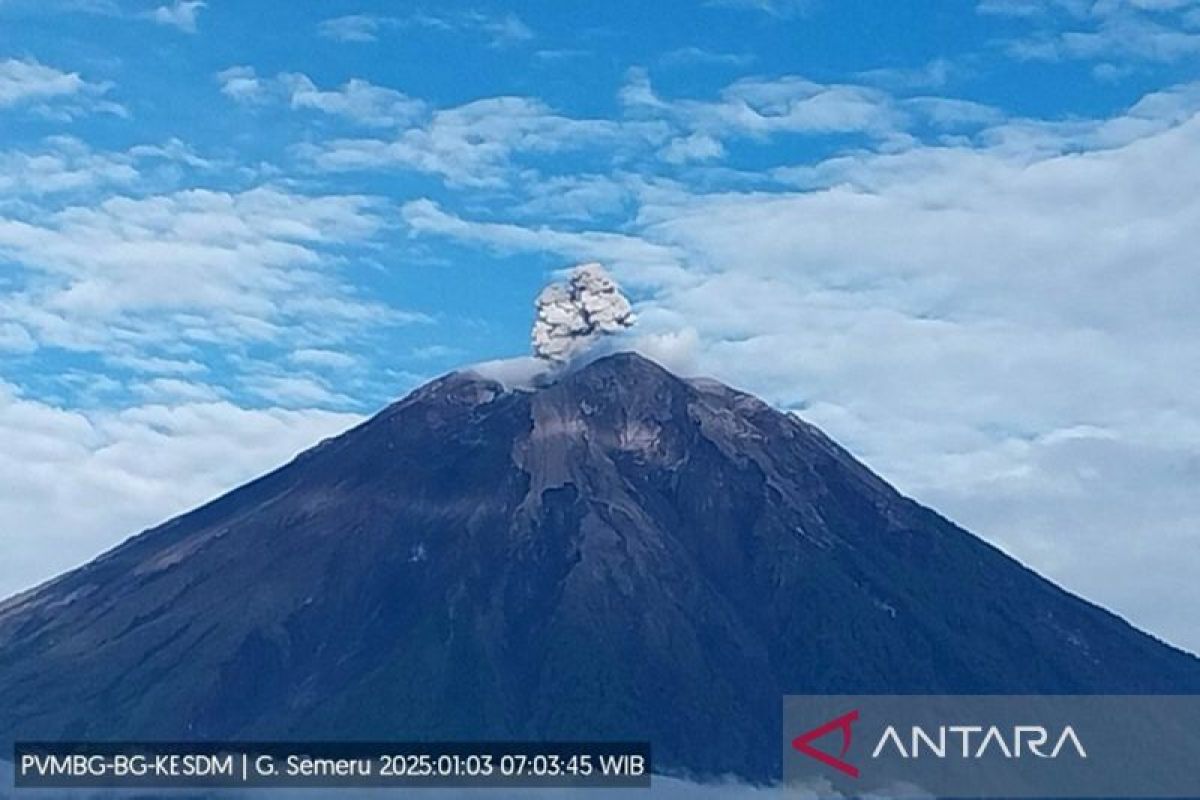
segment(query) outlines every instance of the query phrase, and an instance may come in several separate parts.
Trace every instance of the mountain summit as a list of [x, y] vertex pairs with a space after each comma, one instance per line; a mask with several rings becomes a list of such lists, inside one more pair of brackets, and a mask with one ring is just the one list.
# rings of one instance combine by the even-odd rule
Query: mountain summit
[[141, 534], [85, 566], [0, 605], [0, 737], [36, 739], [650, 739], [658, 770], [770, 780], [779, 774], [780, 696], [786, 693], [1200, 691], [1200, 660], [1163, 644], [1095, 606], [1068, 594], [932, 511], [902, 496], [811, 425], [717, 382], [684, 380], [636, 354], [603, 357], [534, 391], [515, 391], [471, 372], [454, 373], [426, 385], [358, 427], [297, 457], [293, 462], [190, 513]]

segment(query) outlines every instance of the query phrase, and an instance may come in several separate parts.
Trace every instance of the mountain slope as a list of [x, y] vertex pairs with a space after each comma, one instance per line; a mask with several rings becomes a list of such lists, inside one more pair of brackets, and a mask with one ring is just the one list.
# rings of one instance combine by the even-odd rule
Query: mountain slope
[[778, 770], [779, 699], [783, 693], [918, 691], [1200, 691], [1200, 661], [1146, 636], [1112, 615], [1057, 588], [933, 512], [903, 497], [813, 427], [714, 382], [688, 382], [633, 354], [604, 358], [536, 392], [513, 391], [469, 373], [453, 373], [418, 390], [371, 420], [249, 485], [132, 539], [94, 562], [0, 606], [0, 730], [16, 738], [367, 738], [649, 738], [658, 769], [770, 779]]

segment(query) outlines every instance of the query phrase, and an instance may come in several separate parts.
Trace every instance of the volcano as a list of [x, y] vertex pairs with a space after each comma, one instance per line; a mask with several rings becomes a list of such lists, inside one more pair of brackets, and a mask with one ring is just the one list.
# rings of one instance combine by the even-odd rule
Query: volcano
[[149, 531], [76, 570], [0, 605], [0, 739], [231, 739], [340, 740], [489, 739], [650, 740], [657, 771], [696, 776], [731, 774], [757, 782], [778, 778], [781, 695], [823, 693], [1200, 692], [1200, 662], [1057, 587], [938, 514], [904, 497], [813, 426], [717, 382], [682, 379], [640, 356], [624, 353], [602, 358], [535, 389], [515, 390], [472, 372], [452, 373], [420, 388], [358, 427], [319, 445], [278, 470]]

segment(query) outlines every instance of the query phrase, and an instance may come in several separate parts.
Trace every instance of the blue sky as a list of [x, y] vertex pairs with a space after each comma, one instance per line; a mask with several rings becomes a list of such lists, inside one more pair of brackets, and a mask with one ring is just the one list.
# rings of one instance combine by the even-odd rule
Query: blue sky
[[1195, 651], [1200, 559], [1200, 393], [1197, 389], [1200, 187], [1200, 2], [1188, 0], [983, 0], [955, 3], [728, 0], [642, 3], [138, 3], [125, 0], [0, 0], [0, 516], [7, 558], [0, 568], [0, 595], [23, 588], [263, 471], [438, 374], [474, 362], [526, 354], [534, 294], [558, 270], [581, 259], [605, 262], [633, 298], [642, 322], [627, 342], [674, 368], [739, 384], [820, 425], [896, 484], [1069, 587]]

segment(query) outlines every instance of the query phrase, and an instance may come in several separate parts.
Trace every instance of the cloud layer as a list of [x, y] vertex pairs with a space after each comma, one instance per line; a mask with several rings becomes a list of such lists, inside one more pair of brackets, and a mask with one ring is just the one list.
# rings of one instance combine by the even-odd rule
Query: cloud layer
[[312, 410], [250, 409], [178, 389], [189, 385], [176, 380], [177, 386], [164, 386], [157, 402], [117, 409], [79, 411], [24, 397], [13, 387], [0, 382], [0, 485], [0, 515], [4, 520], [4, 558], [0, 568], [0, 595], [7, 596], [69, 568], [115, 544], [114, 536], [131, 535], [208, 500], [284, 462], [321, 439], [340, 432], [361, 419], [358, 415]]

